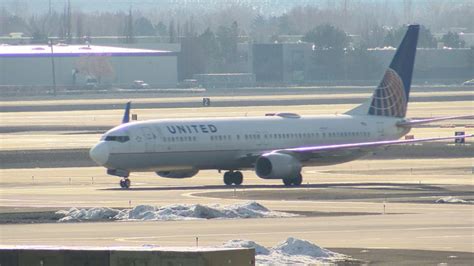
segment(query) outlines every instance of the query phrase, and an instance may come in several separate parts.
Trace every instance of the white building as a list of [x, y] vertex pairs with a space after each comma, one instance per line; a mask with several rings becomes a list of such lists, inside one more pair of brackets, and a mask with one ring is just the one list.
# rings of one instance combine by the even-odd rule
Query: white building
[[79, 87], [85, 84], [85, 79], [96, 78], [101, 84], [122, 87], [128, 87], [136, 80], [142, 80], [154, 87], [174, 87], [177, 83], [177, 59], [178, 53], [169, 51], [144, 49], [136, 49], [105, 46], [83, 45], [69, 45], [59, 44], [52, 47], [45, 45], [0, 45], [0, 86], [49, 86], [53, 84], [53, 60], [55, 72], [55, 79], [57, 87]]

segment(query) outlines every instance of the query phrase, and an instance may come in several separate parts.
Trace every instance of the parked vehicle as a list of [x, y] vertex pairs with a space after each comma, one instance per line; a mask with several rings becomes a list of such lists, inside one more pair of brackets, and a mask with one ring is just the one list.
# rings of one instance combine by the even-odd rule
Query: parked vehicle
[[468, 80], [464, 82], [463, 83], [464, 86], [474, 86], [474, 79], [470, 79], [472, 80]]
[[99, 87], [99, 83], [97, 79], [94, 77], [87, 77], [85, 84], [85, 88], [88, 89], [94, 89]]
[[132, 89], [148, 89], [150, 87], [149, 84], [146, 83], [142, 80], [134, 80], [132, 85]]

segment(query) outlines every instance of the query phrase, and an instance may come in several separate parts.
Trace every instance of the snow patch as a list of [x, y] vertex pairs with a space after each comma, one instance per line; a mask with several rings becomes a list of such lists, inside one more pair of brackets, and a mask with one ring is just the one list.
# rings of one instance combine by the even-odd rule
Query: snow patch
[[111, 220], [118, 220], [123, 221], [138, 220], [142, 221], [149, 220], [181, 220], [204, 219], [230, 219], [253, 218], [271, 218], [294, 217], [299, 215], [283, 212], [271, 211], [260, 204], [256, 202], [249, 202], [240, 204], [226, 205], [221, 205], [217, 204], [211, 205], [191, 204], [193, 205], [179, 204], [157, 207], [146, 205], [139, 205], [129, 210], [122, 210], [107, 208], [100, 208], [82, 209], [72, 208], [68, 210], [59, 211], [55, 213], [64, 216], [58, 222], [98, 221]]
[[442, 198], [441, 198], [437, 200], [436, 199], [436, 203], [445, 203], [462, 204], [474, 204], [474, 201], [466, 200], [461, 199], [450, 196]]
[[58, 221], [60, 222], [75, 222], [83, 220], [96, 221], [111, 220], [116, 219], [114, 218], [122, 212], [116, 209], [106, 208], [100, 208], [82, 209], [72, 208], [66, 211], [59, 211], [55, 213], [57, 214], [65, 216]]
[[297, 239], [290, 237], [284, 242], [279, 244], [275, 249], [277, 251], [283, 254], [294, 255], [302, 255], [314, 257], [324, 257], [326, 258], [332, 256], [333, 252], [320, 247], [305, 240]]
[[300, 265], [327, 264], [332, 264], [344, 261], [352, 261], [353, 259], [349, 256], [331, 251], [320, 247], [308, 241], [289, 237], [287, 240], [272, 248], [268, 249], [252, 241], [244, 240], [231, 240], [223, 244], [222, 247], [237, 248], [254, 248], [256, 253], [256, 265], [292, 265], [296, 264]]
[[222, 246], [222, 247], [229, 248], [251, 248], [255, 249], [256, 256], [257, 255], [268, 255], [270, 254], [270, 250], [260, 245], [253, 241], [245, 240], [231, 240], [227, 242], [225, 242]]

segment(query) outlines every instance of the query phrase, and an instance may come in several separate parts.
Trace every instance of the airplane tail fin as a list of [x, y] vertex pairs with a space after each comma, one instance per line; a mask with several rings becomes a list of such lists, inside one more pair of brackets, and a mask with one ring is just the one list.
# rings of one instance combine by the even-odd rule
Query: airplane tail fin
[[125, 107], [124, 114], [122, 120], [122, 124], [129, 123], [130, 121], [130, 113], [131, 105], [131, 101], [130, 101], [128, 102], [127, 102]]
[[369, 102], [347, 112], [347, 114], [372, 115], [377, 116], [398, 117], [402, 118], [405, 117], [407, 109], [414, 65], [417, 44], [419, 31], [419, 25], [409, 25], [406, 33], [393, 58], [380, 83], [374, 92]]

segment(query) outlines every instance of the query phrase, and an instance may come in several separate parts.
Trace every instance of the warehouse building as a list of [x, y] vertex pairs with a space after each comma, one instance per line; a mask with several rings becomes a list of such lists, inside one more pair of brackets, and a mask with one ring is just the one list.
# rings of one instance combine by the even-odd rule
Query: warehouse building
[[54, 84], [60, 88], [80, 88], [93, 85], [102, 86], [110, 86], [126, 88], [131, 86], [135, 80], [142, 80], [152, 87], [175, 87], [177, 82], [177, 52], [159, 50], [137, 49], [105, 46], [56, 44], [52, 47], [47, 45], [0, 45], [0, 86], [12, 87], [29, 86], [50, 86]]

